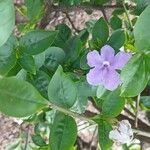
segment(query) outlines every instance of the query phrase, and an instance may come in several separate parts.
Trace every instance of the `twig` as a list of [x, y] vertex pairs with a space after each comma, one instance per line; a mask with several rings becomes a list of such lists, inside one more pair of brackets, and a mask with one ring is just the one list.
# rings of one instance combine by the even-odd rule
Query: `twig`
[[136, 109], [135, 122], [135, 128], [138, 128], [138, 117], [139, 107], [140, 97], [140, 93], [137, 97], [136, 105]]
[[79, 33], [80, 30], [77, 29], [74, 24], [69, 15], [66, 11], [63, 11], [63, 12], [66, 16], [66, 17], [70, 23], [72, 27], [75, 31], [75, 32]]
[[25, 145], [24, 150], [27, 150], [29, 137], [29, 124], [27, 127], [26, 137], [25, 141]]
[[129, 14], [125, 4], [123, 0], [123, 8], [124, 8], [127, 19], [131, 30], [133, 30], [133, 26], [129, 16]]
[[135, 129], [132, 129], [134, 133], [137, 133], [135, 134], [140, 135], [150, 138], [150, 133], [139, 130]]
[[124, 108], [124, 111], [130, 115], [131, 117], [135, 118], [135, 115], [130, 111], [126, 108]]
[[102, 7], [104, 9], [108, 8], [107, 9], [119, 8], [123, 8], [122, 7], [121, 5], [105, 5], [101, 6], [93, 5], [87, 5], [81, 4], [83, 5], [75, 6], [68, 6], [70, 7], [64, 6], [58, 6], [52, 5], [51, 10], [54, 11], [67, 11], [65, 12], [73, 11], [77, 11], [84, 10], [84, 11], [89, 9], [94, 10], [100, 10], [101, 11]]
[[90, 148], [89, 149], [93, 148], [92, 147], [93, 140], [97, 130], [97, 126], [96, 126], [93, 133], [90, 143], [89, 142]]
[[109, 25], [109, 22], [104, 8], [102, 6], [101, 10], [102, 14], [103, 14], [104, 18]]

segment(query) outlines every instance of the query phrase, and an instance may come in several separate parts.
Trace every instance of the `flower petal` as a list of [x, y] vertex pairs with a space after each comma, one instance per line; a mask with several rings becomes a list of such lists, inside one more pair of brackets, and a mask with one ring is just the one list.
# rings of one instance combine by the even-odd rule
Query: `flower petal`
[[112, 141], [118, 142], [119, 141], [120, 143], [121, 135], [117, 129], [115, 129], [109, 132], [109, 139], [114, 140]]
[[87, 54], [87, 64], [91, 67], [93, 67], [98, 66], [102, 64], [102, 60], [100, 55], [98, 51], [95, 50], [90, 52]]
[[121, 70], [129, 60], [132, 56], [132, 54], [130, 53], [123, 52], [119, 52], [115, 57], [113, 62], [112, 65], [115, 69], [120, 69]]
[[102, 47], [101, 50], [101, 56], [105, 62], [106, 61], [112, 62], [114, 58], [115, 53], [114, 49], [110, 46], [108, 45], [106, 45]]
[[109, 137], [109, 138], [115, 142], [119, 143], [120, 144], [125, 144], [131, 141], [130, 137], [129, 136], [129, 135], [124, 134], [120, 132], [116, 129], [115, 129], [111, 131], [110, 130]]
[[109, 67], [109, 69], [108, 67], [106, 71], [106, 68], [104, 72], [103, 70], [103, 84], [105, 88], [111, 91], [115, 90], [121, 83], [120, 77], [118, 73], [113, 69]]
[[92, 85], [96, 86], [102, 83], [102, 79], [101, 72], [99, 69], [94, 68], [90, 70], [86, 77], [87, 78], [87, 82]]

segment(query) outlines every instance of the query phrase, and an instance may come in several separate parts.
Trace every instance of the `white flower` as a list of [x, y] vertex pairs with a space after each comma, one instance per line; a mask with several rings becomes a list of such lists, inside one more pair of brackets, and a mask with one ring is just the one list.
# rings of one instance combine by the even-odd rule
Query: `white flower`
[[110, 130], [109, 137], [109, 138], [115, 142], [122, 144], [125, 144], [129, 142], [133, 139], [133, 132], [131, 126], [131, 125], [128, 120], [123, 120], [119, 123], [118, 127], [111, 131]]

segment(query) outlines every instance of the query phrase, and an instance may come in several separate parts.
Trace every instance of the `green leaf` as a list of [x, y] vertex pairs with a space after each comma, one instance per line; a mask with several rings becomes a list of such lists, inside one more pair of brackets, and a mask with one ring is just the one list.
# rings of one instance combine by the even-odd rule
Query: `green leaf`
[[90, 85], [85, 81], [80, 81], [76, 83], [77, 89], [77, 99], [75, 103], [71, 109], [72, 110], [76, 112], [81, 113], [81, 114], [84, 113], [87, 107], [88, 99], [88, 97], [93, 96], [97, 95], [96, 94], [96, 92], [97, 88]]
[[33, 31], [29, 32], [23, 36], [20, 40], [20, 44], [21, 50], [25, 53], [32, 55], [36, 55], [43, 52], [44, 51], [50, 46], [52, 45], [58, 33], [59, 32], [53, 31]]
[[57, 47], [52, 47], [48, 48], [45, 52], [45, 56], [46, 58], [45, 59], [45, 63], [44, 63], [47, 69], [51, 71], [51, 70], [55, 70], [60, 64], [62, 64], [65, 58], [65, 53], [61, 48]]
[[138, 50], [150, 50], [150, 32], [148, 32], [149, 30], [150, 18], [149, 20], [150, 8], [150, 4], [142, 13], [139, 17], [135, 25], [134, 30], [135, 41], [135, 45]]
[[111, 125], [107, 122], [105, 121], [100, 121], [98, 128], [99, 143], [100, 143], [101, 150], [110, 150], [112, 146], [113, 142], [109, 139], [109, 133], [112, 129]]
[[43, 8], [44, 2], [44, 0], [25, 0], [25, 4], [27, 8], [27, 15], [30, 21], [35, 22], [33, 21], [38, 21], [42, 15], [42, 13], [44, 9], [43, 10], [44, 6]]
[[92, 33], [93, 40], [100, 40], [102, 43], [104, 45], [108, 38], [109, 34], [109, 29], [107, 24], [105, 20], [101, 17], [95, 24], [93, 28]]
[[115, 30], [122, 28], [122, 21], [119, 17], [115, 15], [116, 16], [113, 16], [110, 20], [110, 24], [112, 29]]
[[32, 135], [32, 140], [36, 145], [41, 146], [41, 147], [46, 146], [46, 142], [45, 141], [41, 136], [42, 135]]
[[63, 49], [64, 49], [64, 50], [66, 54], [66, 61], [68, 62], [72, 62], [76, 60], [81, 52], [82, 48], [82, 43], [79, 37], [78, 36], [74, 36], [76, 37], [73, 37], [67, 41]]
[[87, 29], [83, 29], [83, 30], [79, 32], [79, 38], [81, 39], [82, 43], [86, 44], [89, 37], [89, 31], [88, 33]]
[[75, 84], [63, 71], [62, 67], [60, 66], [59, 66], [52, 78], [49, 85], [48, 90], [48, 95], [49, 99], [51, 102], [64, 107], [67, 108], [71, 107], [75, 103], [77, 96], [77, 90]]
[[141, 96], [140, 101], [146, 108], [150, 109], [150, 96]]
[[15, 14], [13, 2], [12, 0], [0, 0], [0, 35], [1, 33], [0, 40], [0, 47], [5, 43], [11, 34], [15, 24]]
[[80, 93], [80, 95], [87, 97], [93, 96], [91, 97], [96, 96], [96, 93], [97, 87], [89, 85], [86, 81], [80, 81], [76, 83], [78, 84], [77, 85], [78, 93]]
[[37, 71], [36, 75], [32, 76], [28, 76], [27, 80], [35, 87], [36, 87], [36, 88], [41, 94], [43, 96], [46, 98], [48, 98], [48, 86], [50, 81], [50, 77], [45, 72], [41, 71]]
[[4, 45], [0, 47], [0, 75], [5, 75], [14, 67], [16, 63], [16, 59], [15, 48], [16, 40], [14, 36], [11, 36], [8, 40]]
[[122, 71], [121, 74], [121, 79], [123, 83], [121, 89], [121, 95], [124, 96], [128, 97], [132, 97], [136, 96], [143, 91], [148, 81], [148, 73], [146, 69], [146, 65], [145, 60], [144, 60], [142, 55], [141, 54], [137, 54], [133, 56], [125, 66]]
[[33, 56], [29, 55], [24, 53], [25, 54], [21, 54], [23, 55], [18, 59], [18, 62], [22, 67], [24, 69], [28, 72], [33, 73], [31, 74], [36, 74], [36, 69], [35, 62]]
[[108, 94], [108, 90], [103, 87], [105, 86], [99, 85], [97, 89], [97, 90], [96, 94], [97, 98], [102, 98], [107, 92]]
[[137, 5], [135, 11], [136, 15], [140, 15], [145, 8], [150, 4], [150, 0], [135, 0]]
[[121, 112], [124, 108], [125, 103], [125, 99], [119, 96], [120, 94], [120, 89], [119, 91], [118, 89], [114, 91], [109, 94], [108, 94], [106, 98], [104, 98], [104, 101], [102, 105], [102, 113], [104, 116], [111, 117], [117, 117]]
[[94, 4], [101, 5], [105, 4], [106, 3], [110, 1], [108, 0], [92, 0]]
[[58, 47], [63, 48], [64, 45], [69, 38], [70, 38], [71, 34], [71, 29], [65, 24], [58, 24], [60, 25], [56, 26], [56, 30], [59, 31], [58, 35], [55, 40], [54, 42], [54, 46]]
[[0, 79], [0, 110], [1, 112], [6, 114], [7, 115], [17, 117], [25, 117], [33, 114], [40, 110], [47, 105], [47, 103], [43, 97], [37, 92], [34, 87], [27, 82], [22, 80], [19, 80], [15, 78], [2, 78], [4, 79]]
[[77, 128], [75, 120], [71, 117], [61, 113], [57, 112], [55, 116], [55, 118], [52, 126], [50, 132], [51, 130], [50, 135], [50, 142], [49, 144], [51, 149], [54, 150], [70, 150], [74, 144], [76, 140], [77, 134]]
[[114, 48], [115, 50], [119, 50], [119, 48], [120, 48], [124, 45], [125, 41], [125, 34], [123, 30], [117, 30], [113, 32], [108, 41], [108, 44]]
[[44, 66], [45, 58], [45, 52], [44, 52], [42, 53], [41, 53], [37, 55], [34, 56], [34, 59], [37, 71], [40, 67], [42, 67], [43, 64]]

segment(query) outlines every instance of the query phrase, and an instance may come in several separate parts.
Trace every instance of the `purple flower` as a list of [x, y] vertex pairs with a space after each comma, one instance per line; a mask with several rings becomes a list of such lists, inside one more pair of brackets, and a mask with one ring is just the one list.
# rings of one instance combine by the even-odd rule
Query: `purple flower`
[[121, 70], [131, 57], [132, 56], [131, 53], [121, 52], [120, 52], [115, 55], [115, 52], [113, 48], [108, 45], [106, 45], [101, 48], [101, 56], [98, 51], [95, 50], [87, 54], [87, 63], [91, 68], [91, 69], [87, 75], [87, 80], [89, 84], [96, 86], [98, 85], [102, 85], [107, 89], [111, 91], [115, 90], [121, 83], [121, 81], [120, 76], [116, 70], [116, 69]]

